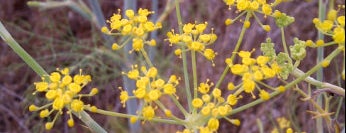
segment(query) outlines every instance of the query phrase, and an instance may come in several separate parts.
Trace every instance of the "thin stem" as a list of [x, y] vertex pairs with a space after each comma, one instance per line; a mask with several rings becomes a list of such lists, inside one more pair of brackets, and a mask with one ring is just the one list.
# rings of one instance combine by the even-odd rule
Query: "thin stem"
[[[192, 109], [191, 100], [192, 102], [192, 97], [190, 87], [188, 72], [187, 65], [186, 53], [184, 52], [182, 52], [183, 67], [183, 71], [184, 75], [185, 86], [187, 101], [189, 109], [190, 112]], [[179, 0], [175, 0], [176, 12], [178, 23], [179, 29], [179, 33], [182, 34], [182, 19], [180, 11], [180, 7]], [[181, 47], [182, 51], [185, 51], [186, 48], [185, 47]]]
[[17, 55], [21, 57], [23, 61], [33, 69], [40, 77], [47, 76], [48, 74], [31, 56], [17, 43], [6, 29], [3, 25], [1, 21], [0, 22], [0, 35], [3, 40], [8, 44]]
[[[318, 2], [319, 8], [318, 17], [320, 21], [324, 20], [326, 11], [326, 5], [327, 5], [325, 0], [319, 0], [319, 4]], [[322, 119], [318, 118], [316, 120], [316, 127], [317, 133], [323, 133], [323, 123]], [[318, 49], [317, 47], [317, 62], [321, 62], [323, 59], [324, 53], [324, 49], [323, 47], [319, 47]], [[317, 76], [317, 80], [322, 81], [323, 81], [323, 69], [319, 69], [316, 74]], [[322, 102], [323, 98], [322, 96], [318, 96], [317, 99], [317, 103], [321, 106], [322, 106]], [[318, 39], [324, 39], [324, 36], [319, 30], [318, 35]]]
[[189, 115], [188, 114], [188, 113], [178, 100], [177, 98], [172, 95], [170, 95], [171, 98], [175, 104], [184, 115], [185, 116]]
[[[330, 91], [341, 96], [345, 97], [345, 90], [341, 87], [328, 83], [319, 81], [309, 76], [308, 77], [304, 79], [307, 82], [317, 87], [322, 88], [326, 88]], [[304, 72], [299, 69], [295, 69], [292, 73], [292, 75], [298, 78], [299, 77], [305, 74], [304, 73]]]
[[[241, 44], [245, 34], [246, 28], [244, 24], [243, 25], [243, 26], [239, 37], [234, 50], [233, 51], [231, 57], [232, 63], [235, 57], [237, 51], [238, 53], [239, 47], [240, 49], [240, 44]], [[220, 77], [220, 78], [217, 82], [215, 86], [215, 88], [218, 88], [221, 84], [225, 77], [228, 72], [229, 68], [229, 66], [227, 65], [222, 74]], [[251, 15], [251, 12], [249, 11], [246, 16], [245, 21], [248, 21]]]
[[[162, 111], [169, 110], [158, 100], [154, 102], [159, 106]], [[172, 115], [168, 117], [171, 118], [176, 121], [182, 123], [184, 123], [184, 120], [178, 118], [172, 114], [170, 114]]]
[[197, 77], [197, 73], [196, 60], [196, 53], [195, 51], [191, 51], [191, 61], [192, 65], [193, 77], [194, 94], [194, 98], [197, 98], [198, 94], [197, 96], [197, 81], [198, 83], [197, 79], [198, 81]]
[[151, 61], [148, 55], [144, 49], [141, 49], [141, 52], [143, 56], [144, 57], [146, 62], [150, 67], [154, 67], [154, 66]]
[[286, 42], [284, 30], [283, 26], [281, 29], [280, 27], [281, 35], [282, 40], [281, 38], [284, 50], [285, 53], [289, 54], [288, 48]]

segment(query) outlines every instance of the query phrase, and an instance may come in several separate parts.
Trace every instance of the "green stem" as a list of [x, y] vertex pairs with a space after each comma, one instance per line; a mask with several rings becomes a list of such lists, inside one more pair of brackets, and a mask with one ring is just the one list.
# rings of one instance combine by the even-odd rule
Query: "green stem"
[[[183, 71], [184, 75], [185, 86], [187, 101], [189, 109], [190, 112], [192, 110], [192, 106], [191, 104], [192, 98], [190, 86], [188, 73], [187, 64], [186, 53], [184, 52], [182, 52], [183, 67]], [[179, 33], [182, 34], [182, 19], [180, 11], [180, 7], [179, 0], [175, 0], [176, 12], [178, 23], [179, 29]], [[182, 51], [186, 51], [185, 48], [186, 47], [181, 47]]]
[[176, 98], [172, 95], [170, 95], [171, 98], [175, 104], [184, 115], [185, 116], [189, 115], [188, 114], [188, 113], [185, 109], [180, 103], [177, 98]]
[[191, 51], [191, 61], [192, 65], [193, 77], [194, 94], [194, 98], [197, 98], [198, 94], [197, 96], [197, 81], [198, 83], [197, 74], [196, 59], [196, 53], [195, 51]]
[[[26, 62], [40, 77], [47, 76], [48, 76], [48, 74], [32, 57], [17, 43], [3, 25], [1, 21], [0, 22], [0, 35], [3, 40], [14, 50], [16, 54], [20, 56], [24, 62]], [[106, 131], [93, 120], [86, 112], [83, 111], [79, 113], [82, 114], [78, 118], [84, 122], [90, 129], [96, 132], [102, 133], [106, 133]]]
[[287, 46], [285, 37], [284, 28], [282, 27], [280, 28], [281, 34], [282, 42], [284, 50], [284, 52], [288, 54], [289, 55], [288, 47]]
[[[308, 77], [304, 79], [307, 82], [319, 88], [327, 88], [329, 92], [330, 91], [341, 96], [345, 97], [345, 90], [341, 87], [328, 83], [324, 82], [322, 82], [313, 78], [309, 76]], [[300, 69], [296, 69], [292, 72], [292, 76], [293, 75], [297, 78], [303, 75], [304, 75], [304, 71], [303, 73]]]
[[144, 57], [146, 62], [150, 67], [154, 67], [154, 66], [151, 61], [148, 55], [144, 49], [141, 49], [141, 52], [143, 56]]
[[[234, 59], [236, 54], [238, 51], [240, 47], [240, 43], [241, 44], [245, 34], [246, 29], [244, 24], [243, 26], [240, 34], [240, 35], [236, 44], [235, 48], [232, 53], [231, 57], [232, 63]], [[217, 82], [215, 86], [215, 88], [218, 88], [221, 84], [225, 77], [228, 72], [229, 68], [229, 66], [227, 65], [222, 74], [220, 77], [220, 78]], [[246, 16], [245, 21], [248, 21], [249, 20], [251, 15], [251, 11], [247, 12]]]
[[[194, 91], [193, 95], [194, 99], [198, 97], [197, 86], [197, 75], [196, 60], [196, 53], [195, 51], [191, 51], [191, 59], [193, 78], [193, 93]], [[196, 108], [193, 108], [193, 113], [197, 113], [197, 112]]]
[[0, 35], [3, 40], [8, 44], [16, 54], [21, 57], [23, 61], [33, 69], [36, 73], [42, 77], [45, 76], [49, 75], [48, 74], [31, 56], [17, 43], [6, 29], [0, 20]]
[[[326, 2], [323, 1], [325, 0], [319, 0], [319, 4], [318, 2], [319, 8], [318, 8], [319, 10], [318, 17], [320, 21], [324, 20], [326, 11]], [[316, 121], [316, 127], [317, 133], [323, 133], [323, 122], [321, 118], [317, 118]], [[324, 49], [323, 47], [319, 47], [318, 49], [317, 47], [317, 62], [321, 62], [323, 59], [324, 53]], [[317, 76], [317, 80], [322, 81], [323, 81], [323, 69], [319, 69], [316, 74]], [[322, 106], [322, 102], [323, 98], [320, 94], [317, 98], [317, 103], [321, 106]], [[324, 36], [319, 30], [318, 35], [318, 39], [324, 39]]]
[[[185, 123], [184, 120], [183, 120], [179, 118], [178, 118], [172, 114], [171, 115], [169, 118], [173, 118], [171, 119], [180, 123]], [[154, 102], [159, 106], [162, 111], [169, 110], [167, 109], [166, 108], [161, 102], [157, 100], [157, 101]]]
[[[322, 68], [322, 63], [319, 63], [307, 72], [299, 77], [293, 81], [289, 83], [286, 85], [285, 86], [286, 89], [290, 89], [291, 88], [295, 85], [299, 83], [317, 71]], [[244, 110], [252, 107], [265, 101], [261, 99], [259, 99], [252, 102], [234, 109], [232, 111], [230, 114], [232, 115], [240, 112]], [[335, 57], [341, 52], [343, 51], [344, 46], [339, 46], [338, 48], [333, 51], [330, 55], [326, 57], [326, 59], [331, 60]], [[270, 94], [270, 96], [271, 98], [276, 96], [280, 94], [282, 92], [278, 91], [276, 91]]]

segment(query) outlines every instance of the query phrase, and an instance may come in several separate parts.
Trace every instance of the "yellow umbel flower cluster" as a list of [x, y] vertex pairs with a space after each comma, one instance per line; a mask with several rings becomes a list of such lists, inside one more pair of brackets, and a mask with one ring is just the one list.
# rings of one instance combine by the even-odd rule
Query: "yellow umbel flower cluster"
[[[120, 96], [121, 103], [122, 103], [124, 107], [127, 100], [132, 99], [136, 99], [141, 100], [144, 102], [144, 106], [142, 110], [137, 112], [139, 116], [143, 116], [145, 120], [151, 120], [155, 115], [155, 108], [153, 104], [158, 102], [159, 98], [163, 95], [169, 95], [176, 96], [177, 98], [176, 91], [176, 87], [179, 83], [179, 79], [174, 75], [171, 75], [168, 81], [166, 81], [163, 79], [158, 77], [158, 72], [156, 68], [151, 66], [148, 70], [145, 66], [141, 66], [140, 71], [137, 65], [133, 65], [131, 70], [126, 73], [124, 71], [123, 74], [125, 75], [129, 78], [136, 81], [136, 88], [133, 92], [134, 96], [129, 96], [127, 91], [120, 88], [122, 90]], [[169, 110], [164, 110], [167, 115], [169, 115], [170, 114]]]
[[[240, 120], [236, 119], [231, 119], [227, 117], [231, 112], [232, 110], [232, 106], [236, 105], [241, 96], [237, 94], [228, 94], [227, 99], [226, 99], [222, 97], [223, 94], [220, 88], [212, 88], [214, 84], [207, 79], [206, 82], [203, 82], [199, 84], [198, 88], [197, 88], [200, 95], [197, 97], [193, 99], [191, 104], [193, 107], [196, 113], [193, 113], [185, 119], [190, 124], [187, 129], [182, 132], [195, 131], [195, 129], [198, 129], [201, 133], [204, 132], [208, 133], [211, 132], [215, 132], [218, 130], [219, 126], [219, 119], [223, 118], [235, 125], [238, 126], [240, 125]], [[228, 88], [233, 89], [230, 84]]]
[[[335, 43], [342, 45], [343, 44], [344, 46], [345, 42], [345, 15], [339, 16], [338, 15], [338, 11], [333, 9], [329, 11], [327, 15], [327, 19], [322, 21], [321, 22], [318, 18], [314, 18], [313, 20], [313, 24], [314, 22], [316, 28], [324, 34], [332, 37]], [[316, 46], [323, 46], [324, 43], [318, 42], [316, 42]], [[342, 7], [344, 8], [344, 4]], [[320, 39], [319, 41], [321, 41]]]
[[172, 44], [185, 47], [188, 50], [182, 51], [181, 47], [180, 49], [179, 47], [175, 52], [176, 55], [180, 56], [182, 52], [185, 52], [191, 50], [191, 51], [195, 51], [200, 53], [207, 59], [213, 62], [213, 60], [217, 54], [214, 50], [206, 48], [206, 46], [213, 44], [216, 40], [217, 39], [217, 35], [213, 33], [213, 28], [211, 33], [207, 34], [208, 33], [204, 33], [208, 24], [208, 23], [204, 22], [206, 23], [195, 24], [189, 23], [184, 25], [183, 28], [183, 34], [175, 34], [173, 29], [172, 31], [167, 33], [168, 41], [169, 41], [171, 46], [172, 46]]
[[245, 11], [243, 10], [252, 11], [257, 11], [266, 15], [270, 15], [272, 12], [272, 6], [274, 6], [280, 3], [279, 1], [275, 1], [275, 2], [270, 4], [265, 1], [267, 0], [223, 0], [227, 6], [228, 5], [231, 9], [231, 6], [235, 6], [236, 7], [238, 11]]
[[50, 122], [46, 122], [45, 129], [50, 130], [53, 126], [58, 117], [63, 114], [63, 110], [65, 107], [67, 115], [70, 115], [70, 119], [67, 122], [70, 127], [74, 126], [74, 121], [72, 117], [72, 112], [78, 113], [84, 110], [84, 106], [86, 106], [82, 100], [81, 102], [81, 97], [88, 96], [93, 96], [98, 93], [98, 88], [93, 88], [89, 94], [79, 94], [83, 87], [91, 81], [91, 75], [82, 75], [82, 69], [79, 74], [74, 76], [73, 77], [69, 75], [69, 70], [70, 69], [66, 68], [62, 70], [57, 69], [57, 72], [53, 72], [47, 77], [49, 78], [43, 77], [41, 82], [36, 82], [34, 83], [36, 90], [33, 94], [40, 92], [45, 92], [45, 97], [49, 102], [49, 103], [40, 107], [33, 105], [29, 105], [29, 111], [40, 111], [39, 116], [43, 118], [49, 117], [52, 113], [56, 112], [54, 119]]
[[270, 3], [265, 0], [223, 0], [224, 3], [229, 6], [229, 8], [230, 10], [233, 5], [236, 9], [236, 12], [241, 14], [233, 19], [229, 18], [225, 20], [225, 25], [227, 26], [232, 24], [236, 21], [238, 20], [243, 21], [239, 18], [242, 16], [246, 14], [248, 14], [245, 16], [248, 16], [244, 22], [243, 20], [244, 26], [245, 28], [249, 28], [251, 25], [251, 23], [249, 19], [250, 17], [254, 17], [256, 21], [262, 28], [264, 30], [267, 32], [268, 32], [271, 30], [271, 26], [262, 24], [262, 23], [258, 18], [255, 13], [263, 14], [265, 18], [268, 16], [274, 16], [273, 9], [274, 7], [283, 2], [285, 2], [288, 0], [275, 0], [274, 2]]
[[[147, 44], [151, 46], [155, 46], [157, 41], [153, 40], [147, 41], [145, 39], [145, 35], [148, 33], [158, 29], [162, 27], [160, 23], [156, 23], [149, 21], [148, 16], [149, 15], [155, 13], [152, 11], [148, 11], [150, 10], [140, 8], [136, 14], [133, 10], [129, 9], [125, 11], [125, 14], [127, 18], [122, 18], [122, 15], [120, 15], [120, 9], [117, 14], [113, 14], [113, 16], [107, 21], [110, 25], [110, 29], [105, 26], [101, 28], [101, 31], [106, 34], [113, 35], [117, 35], [130, 36], [132, 39], [133, 46], [132, 46], [134, 51], [139, 51], [144, 48], [144, 44]], [[128, 43], [125, 43], [119, 46], [116, 42], [112, 45], [112, 49], [115, 50], [119, 49], [123, 47]]]
[[[242, 87], [243, 91], [247, 93], [251, 93], [255, 99], [255, 97], [253, 93], [256, 87], [256, 82], [260, 82], [262, 80], [273, 78], [279, 74], [281, 68], [280, 67], [276, 62], [269, 64], [269, 60], [270, 58], [266, 56], [258, 56], [256, 59], [251, 57], [252, 52], [248, 51], [241, 51], [237, 54], [241, 57], [241, 63], [239, 64], [233, 64], [232, 62], [228, 62], [226, 58], [226, 62], [229, 66], [232, 74], [242, 76]], [[258, 88], [260, 93], [259, 95], [261, 99], [266, 100], [267, 100], [271, 97], [269, 97], [269, 93], [264, 90], [262, 90]]]

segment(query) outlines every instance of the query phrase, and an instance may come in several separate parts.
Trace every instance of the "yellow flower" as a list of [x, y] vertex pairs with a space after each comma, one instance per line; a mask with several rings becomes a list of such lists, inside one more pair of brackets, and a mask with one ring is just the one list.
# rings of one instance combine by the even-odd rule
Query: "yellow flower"
[[283, 86], [279, 86], [277, 89], [278, 91], [283, 92], [287, 89]]
[[134, 95], [138, 98], [141, 99], [142, 97], [143, 99], [146, 94], [146, 89], [144, 88], [138, 88], [134, 91]]
[[235, 0], [222, 0], [224, 1], [226, 5], [230, 6], [234, 4]]
[[336, 20], [337, 16], [337, 11], [333, 9], [332, 9], [328, 11], [327, 18], [328, 20], [332, 21]]
[[233, 23], [231, 19], [230, 20], [229, 18], [225, 20], [225, 25], [227, 26], [232, 24]]
[[40, 108], [35, 105], [30, 105], [29, 107], [29, 111], [33, 112], [31, 111], [36, 111]]
[[272, 9], [270, 5], [269, 4], [266, 4], [262, 5], [262, 10], [263, 14], [268, 15], [270, 15], [272, 13]]
[[231, 72], [236, 75], [240, 75], [248, 71], [248, 67], [246, 65], [236, 64], [232, 66], [231, 67]]
[[212, 91], [213, 96], [216, 98], [222, 97], [221, 96], [221, 92], [222, 93], [220, 89], [216, 88]]
[[202, 107], [203, 103], [203, 100], [199, 98], [196, 98], [192, 100], [192, 106], [196, 108], [198, 108]]
[[258, 64], [262, 66], [263, 66], [268, 63], [269, 59], [269, 57], [265, 56], [259, 56], [256, 58], [257, 64]]
[[[82, 75], [82, 69], [78, 75], [74, 75], [73, 78], [69, 74], [69, 68], [65, 68], [61, 70], [57, 69], [57, 72], [52, 72], [49, 76], [49, 83], [43, 77], [41, 82], [34, 83], [36, 88], [36, 92], [45, 92], [45, 98], [52, 103], [50, 103], [45, 105], [41, 107], [38, 107], [34, 105], [29, 105], [29, 111], [40, 111], [39, 117], [43, 118], [47, 117], [55, 112], [56, 112], [53, 121], [45, 123], [46, 129], [49, 130], [52, 128], [56, 120], [63, 112], [65, 107], [68, 115], [72, 111], [79, 112], [84, 109], [84, 103], [80, 100], [82, 97], [91, 96], [96, 94], [95, 89], [94, 89], [88, 94], [78, 94], [81, 90], [87, 83], [91, 81], [91, 75]], [[73, 126], [72, 117], [67, 121], [69, 126]]]
[[263, 25], [262, 28], [267, 32], [269, 32], [271, 29], [272, 28], [268, 25]]
[[209, 92], [210, 88], [213, 84], [211, 83], [210, 85], [208, 84], [209, 80], [207, 80], [206, 83], [200, 83], [199, 88], [198, 86], [198, 91], [203, 94], [205, 94]]
[[153, 108], [151, 106], [147, 106], [143, 108], [142, 112], [144, 119], [149, 120], [150, 120], [155, 116], [155, 112]]
[[260, 94], [259, 95], [262, 100], [269, 100], [270, 98], [270, 94], [264, 90], [260, 90]]
[[74, 125], [74, 121], [71, 117], [67, 122], [69, 127], [73, 127]]
[[116, 50], [120, 49], [120, 47], [117, 43], [113, 43], [112, 46], [112, 50]]
[[166, 94], [171, 95], [176, 93], [176, 88], [172, 85], [174, 84], [165, 84], [163, 87], [165, 95]]
[[161, 92], [158, 90], [151, 90], [148, 94], [149, 99], [153, 101], [155, 101], [159, 99], [161, 95]]
[[139, 71], [136, 69], [132, 69], [134, 70], [129, 71], [127, 75], [128, 77], [129, 78], [135, 80], [139, 77]]
[[333, 32], [334, 32], [333, 36], [332, 36], [334, 41], [337, 43], [344, 43], [345, 41], [345, 32], [344, 28], [338, 27], [336, 28], [335, 28]]
[[261, 71], [258, 70], [254, 72], [253, 76], [254, 80], [259, 81], [263, 79], [263, 75]]
[[52, 129], [54, 123], [51, 122], [47, 122], [45, 125], [46, 130], [48, 130]]
[[230, 90], [234, 90], [235, 88], [234, 84], [231, 82], [229, 82], [227, 86], [227, 89]]
[[156, 68], [155, 67], [151, 67], [151, 69], [150, 67], [147, 73], [147, 76], [152, 78], [156, 77], [158, 73]]
[[45, 109], [41, 111], [40, 112], [39, 116], [42, 118], [44, 118], [48, 116], [50, 115], [48, 114], [50, 114], [48, 109]]
[[211, 131], [217, 131], [217, 130], [219, 127], [219, 120], [215, 118], [210, 118], [212, 119], [209, 119], [207, 126]]
[[48, 88], [48, 83], [46, 82], [38, 82], [34, 83], [35, 86], [37, 91], [40, 92], [46, 91]]
[[254, 91], [256, 84], [254, 81], [250, 80], [243, 80], [243, 86], [244, 90], [246, 93], [250, 93]]
[[324, 45], [324, 41], [322, 40], [317, 40], [316, 43], [317, 46], [321, 46]]
[[237, 9], [241, 11], [244, 10], [246, 10], [250, 5], [250, 1], [246, 0], [238, 0], [237, 3]]
[[252, 53], [253, 52], [245, 51], [241, 51], [237, 53], [239, 54], [238, 55], [242, 58], [250, 58], [250, 57]]
[[63, 98], [58, 98], [54, 100], [53, 105], [52, 105], [54, 110], [61, 110], [64, 106], [64, 102]]
[[120, 100], [123, 105], [124, 108], [125, 106], [125, 104], [128, 99], [129, 99], [128, 92], [126, 91], [121, 91], [120, 96]]
[[193, 31], [191, 30], [196, 26], [194, 24], [188, 23], [189, 24], [185, 24], [183, 27], [183, 30], [185, 34], [189, 34]]
[[78, 100], [77, 101], [76, 99], [72, 101], [71, 104], [71, 109], [76, 112], [80, 112], [83, 111], [84, 107], [84, 103], [82, 101]]
[[56, 98], [57, 95], [58, 97], [57, 90], [48, 90], [46, 94], [45, 95], [48, 100], [52, 100]]
[[228, 112], [229, 113], [231, 111], [231, 107], [228, 105], [224, 105], [226, 106], [220, 106], [216, 109], [218, 109], [218, 114], [221, 116], [226, 116]]
[[238, 100], [236, 95], [230, 94], [227, 98], [227, 103], [232, 106], [235, 105], [236, 105], [236, 104]]
[[144, 45], [143, 40], [138, 38], [134, 38], [133, 41], [133, 49], [136, 51], [141, 51], [139, 50], [143, 49]]
[[135, 14], [133, 10], [129, 9], [125, 11], [125, 15], [130, 18], [133, 18]]
[[55, 72], [51, 73], [49, 77], [50, 77], [50, 81], [55, 82], [59, 82], [61, 77], [61, 76], [58, 72]]
[[340, 25], [342, 27], [346, 26], [345, 25], [345, 16], [339, 16], [337, 19], [337, 21]]
[[210, 114], [211, 110], [212, 109], [208, 106], [204, 106], [201, 110], [202, 111], [200, 111], [202, 115], [206, 116]]
[[325, 60], [327, 59], [323, 60], [321, 63], [321, 66], [324, 67], [324, 68], [329, 66], [330, 62], [330, 60]]
[[72, 83], [68, 85], [69, 90], [70, 90], [75, 93], [77, 93], [81, 91], [82, 87], [79, 85], [75, 83]]
[[244, 27], [247, 28], [249, 28], [251, 25], [250, 21], [245, 21], [244, 23]]

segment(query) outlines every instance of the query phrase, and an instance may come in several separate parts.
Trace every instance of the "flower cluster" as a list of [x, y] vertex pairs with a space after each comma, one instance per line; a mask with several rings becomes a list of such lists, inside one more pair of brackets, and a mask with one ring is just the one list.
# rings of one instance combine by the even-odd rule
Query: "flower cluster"
[[206, 34], [208, 33], [204, 33], [208, 23], [204, 22], [206, 23], [194, 24], [188, 23], [183, 26], [183, 33], [181, 34], [175, 34], [173, 29], [172, 31], [167, 33], [168, 39], [167, 39], [170, 43], [171, 46], [172, 44], [184, 47], [185, 50], [183, 51], [183, 49], [179, 48], [175, 50], [175, 54], [179, 56], [180, 56], [182, 52], [190, 51], [189, 50], [198, 52], [202, 54], [205, 58], [213, 62], [213, 60], [215, 57], [217, 53], [213, 50], [205, 47], [212, 44], [216, 41], [217, 37], [217, 35], [213, 33], [213, 29], [212, 28], [212, 33]]
[[[171, 75], [168, 81], [166, 81], [163, 79], [158, 77], [158, 72], [156, 68], [152, 67], [148, 69], [144, 66], [142, 66], [139, 71], [138, 65], [134, 65], [131, 70], [126, 73], [122, 72], [129, 78], [136, 81], [136, 88], [133, 92], [134, 96], [129, 96], [127, 91], [126, 90], [122, 90], [120, 96], [121, 103], [125, 106], [125, 102], [130, 99], [132, 98], [142, 100], [144, 103], [142, 111], [138, 111], [138, 115], [143, 117], [147, 120], [151, 120], [155, 115], [155, 107], [153, 106], [153, 102], [158, 103], [159, 98], [163, 95], [167, 95], [176, 96], [176, 87], [179, 83], [179, 79], [174, 75]], [[168, 115], [169, 113], [170, 115], [169, 110], [163, 109]]]
[[[338, 13], [339, 12], [333, 9], [329, 11], [327, 15], [327, 19], [322, 21], [321, 22], [318, 18], [314, 18], [313, 21], [314, 25], [315, 23], [316, 28], [324, 34], [333, 38], [334, 42], [341, 45], [342, 43], [344, 46], [345, 42], [345, 17], [344, 15], [340, 16], [337, 15]], [[321, 40], [316, 41], [316, 45], [311, 45], [314, 46], [323, 46], [324, 44], [325, 43]]]
[[69, 68], [64, 68], [66, 69], [56, 71], [58, 72], [53, 72], [49, 75], [47, 80], [44, 76], [41, 82], [36, 82], [34, 83], [36, 90], [34, 93], [35, 94], [38, 92], [45, 92], [45, 97], [49, 102], [49, 103], [40, 107], [33, 105], [29, 105], [29, 111], [40, 111], [39, 116], [43, 118], [49, 117], [52, 113], [56, 112], [54, 119], [50, 122], [46, 122], [45, 129], [50, 130], [53, 126], [58, 117], [63, 114], [64, 107], [67, 111], [65, 112], [70, 115], [70, 119], [67, 122], [70, 127], [74, 126], [74, 121], [72, 117], [72, 113], [78, 113], [84, 110], [84, 106], [86, 106], [82, 100], [81, 102], [81, 97], [88, 96], [92, 96], [98, 93], [98, 88], [93, 88], [89, 94], [79, 94], [83, 87], [91, 81], [91, 75], [82, 75], [81, 71], [80, 69], [80, 74], [73, 76], [73, 77], [69, 75]]
[[[157, 41], [153, 40], [147, 41], [145, 39], [145, 35], [148, 33], [158, 29], [162, 27], [160, 22], [155, 24], [155, 23], [148, 20], [148, 15], [152, 14], [155, 12], [140, 8], [136, 15], [133, 10], [129, 9], [125, 11], [125, 14], [127, 18], [123, 18], [120, 14], [120, 9], [117, 14], [113, 14], [113, 16], [107, 21], [110, 25], [110, 29], [105, 26], [101, 28], [101, 31], [106, 34], [113, 35], [118, 35], [129, 36], [132, 40], [133, 46], [132, 46], [134, 51], [139, 51], [144, 48], [144, 44], [147, 44], [151, 46], [155, 46]], [[123, 47], [128, 43], [126, 42], [125, 42], [121, 45], [117, 45], [119, 44], [115, 43], [112, 45], [112, 49], [115, 50], [119, 49]]]
[[229, 60], [231, 59], [226, 59], [226, 62], [229, 66], [232, 74], [242, 76], [242, 85], [241, 89], [245, 92], [247, 93], [251, 93], [255, 99], [253, 92], [257, 86], [258, 90], [259, 89], [260, 95], [259, 93], [260, 98], [264, 100], [268, 100], [270, 97], [269, 98], [269, 93], [264, 90], [260, 89], [257, 85], [256, 82], [260, 82], [263, 80], [273, 78], [277, 75], [278, 75], [281, 70], [280, 66], [275, 62], [269, 64], [270, 58], [267, 56], [259, 56], [256, 58], [251, 58], [251, 56], [252, 52], [248, 51], [241, 51], [237, 54], [241, 57], [241, 63], [239, 64], [234, 64]]
[[[235, 6], [237, 10], [238, 11], [236, 12], [241, 14], [234, 19], [229, 18], [225, 20], [225, 25], [229, 25], [233, 23], [239, 19], [243, 15], [247, 14], [248, 18], [253, 16], [256, 20], [257, 23], [268, 33], [271, 29], [270, 25], [264, 25], [258, 18], [255, 13], [259, 13], [264, 15], [265, 19], [268, 16], [275, 18], [276, 22], [279, 21], [279, 22], [292, 23], [290, 22], [292, 18], [290, 16], [289, 19], [282, 19], [283, 18], [278, 16], [280, 16], [278, 9], [274, 12], [273, 13], [273, 8], [279, 4], [286, 1], [287, 0], [275, 0], [274, 2], [270, 3], [269, 3], [265, 0], [223, 0], [225, 4], [229, 6], [229, 9], [231, 9], [231, 6]], [[245, 28], [249, 28], [251, 25], [251, 23], [247, 17], [244, 23]], [[288, 17], [284, 17], [287, 15], [283, 15], [284, 18], [288, 18]]]
[[[208, 80], [199, 84], [198, 89], [199, 96], [193, 99], [191, 104], [195, 113], [190, 114], [186, 119], [187, 123], [191, 123], [186, 126], [187, 128], [182, 132], [192, 132], [198, 129], [201, 133], [205, 133], [216, 132], [219, 127], [219, 119], [223, 118], [234, 125], [239, 126], [241, 121], [237, 119], [232, 119], [228, 118], [228, 117], [232, 110], [232, 106], [234, 106], [237, 104], [238, 100], [241, 96], [237, 94], [229, 94], [226, 99], [222, 97], [223, 93], [222, 93], [221, 89], [213, 87], [213, 83]], [[228, 90], [234, 90], [234, 85], [230, 82]]]

